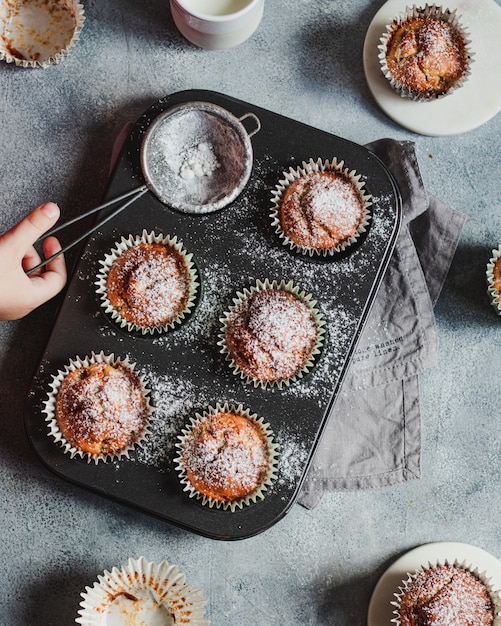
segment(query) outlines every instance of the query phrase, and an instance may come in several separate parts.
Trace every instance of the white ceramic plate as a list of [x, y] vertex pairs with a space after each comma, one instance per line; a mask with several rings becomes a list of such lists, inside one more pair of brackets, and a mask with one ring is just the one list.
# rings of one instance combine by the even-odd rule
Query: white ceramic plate
[[449, 542], [442, 542], [422, 545], [408, 552], [395, 561], [385, 572], [379, 580], [375, 588], [369, 605], [367, 626], [390, 626], [394, 608], [390, 603], [394, 598], [394, 594], [407, 574], [428, 563], [442, 562], [446, 560], [453, 563], [456, 558], [459, 562], [466, 561], [468, 565], [478, 568], [479, 572], [485, 572], [495, 590], [501, 587], [501, 562], [491, 554], [478, 547], [463, 543]]
[[422, 135], [441, 136], [460, 134], [476, 128], [489, 120], [501, 110], [501, 46], [499, 40], [501, 29], [501, 7], [493, 0], [448, 0], [445, 7], [451, 10], [457, 9], [457, 13], [461, 23], [469, 31], [474, 59], [471, 74], [463, 86], [448, 96], [432, 102], [417, 102], [402, 97], [395, 92], [381, 71], [378, 56], [378, 46], [380, 38], [389, 23], [403, 12], [408, 4], [407, 0], [389, 0], [377, 12], [368, 29], [365, 40], [363, 54], [364, 69], [367, 82], [373, 96], [380, 107], [390, 118], [402, 126]]

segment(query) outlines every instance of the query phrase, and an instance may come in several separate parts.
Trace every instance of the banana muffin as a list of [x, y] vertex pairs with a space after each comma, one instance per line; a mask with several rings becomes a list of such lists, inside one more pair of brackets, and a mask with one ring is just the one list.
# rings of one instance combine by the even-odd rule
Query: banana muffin
[[361, 179], [361, 175], [345, 167], [343, 162], [335, 159], [323, 161], [320, 159], [303, 162], [302, 167], [289, 169], [272, 192], [272, 224], [285, 245], [303, 254], [328, 256], [343, 251], [356, 242], [367, 227], [370, 219], [369, 207], [372, 203], [369, 195], [364, 193], [364, 183]]
[[319, 353], [319, 348], [323, 340], [324, 328], [324, 320], [314, 301], [291, 283], [266, 281], [262, 283], [258, 281], [257, 286], [240, 294], [234, 305], [223, 319], [223, 327], [220, 344], [234, 371], [256, 386], [287, 384], [297, 376], [302, 376], [313, 364], [314, 356]]
[[412, 578], [401, 595], [398, 616], [400, 626], [493, 626], [495, 617], [494, 604], [486, 585], [470, 570], [459, 566], [446, 564], [431, 567], [420, 572]]
[[82, 365], [66, 373], [59, 386], [55, 402], [55, 419], [63, 437], [72, 447], [84, 453], [101, 456], [116, 455], [134, 444], [144, 431], [149, 418], [150, 412], [142, 383], [136, 372], [120, 363], [96, 362]]
[[467, 40], [463, 31], [458, 25], [454, 14], [449, 11], [442, 13], [438, 7], [427, 7], [423, 9], [414, 9], [411, 14], [402, 19], [395, 20], [384, 39], [383, 54], [383, 71], [394, 87], [404, 96], [418, 99], [429, 100], [444, 96], [463, 81], [469, 71], [470, 59]]
[[123, 319], [139, 327], [165, 326], [172, 323], [186, 307], [188, 301], [190, 277], [183, 256], [175, 249], [160, 243], [141, 243], [125, 251], [117, 258], [110, 268], [107, 279], [107, 293], [109, 301]]
[[309, 173], [293, 181], [285, 192], [281, 207], [281, 220], [282, 228], [286, 236], [300, 247], [324, 250], [334, 248], [345, 242], [357, 232], [363, 217], [363, 202], [357, 190], [342, 173], [330, 171], [319, 171]]
[[197, 415], [183, 432], [178, 443], [179, 455], [176, 460], [183, 484], [191, 496], [202, 498], [204, 504], [212, 506], [235, 509], [263, 497], [264, 492], [275, 478], [277, 449], [268, 425], [240, 405], [237, 407], [225, 404], [211, 408], [202, 415]]

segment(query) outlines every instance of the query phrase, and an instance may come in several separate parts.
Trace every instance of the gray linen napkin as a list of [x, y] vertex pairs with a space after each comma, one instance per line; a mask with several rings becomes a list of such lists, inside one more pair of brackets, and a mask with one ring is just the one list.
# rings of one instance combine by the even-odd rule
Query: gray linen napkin
[[419, 400], [418, 373], [435, 364], [437, 356], [437, 336], [433, 307], [437, 300], [449, 269], [465, 220], [464, 216], [431, 195], [424, 189], [413, 142], [382, 139], [366, 146], [386, 164], [395, 177], [403, 198], [403, 223], [394, 252], [363, 331], [339, 395], [329, 417], [301, 492], [298, 502], [307, 508], [315, 508], [326, 491], [377, 488], [420, 477], [421, 423]]

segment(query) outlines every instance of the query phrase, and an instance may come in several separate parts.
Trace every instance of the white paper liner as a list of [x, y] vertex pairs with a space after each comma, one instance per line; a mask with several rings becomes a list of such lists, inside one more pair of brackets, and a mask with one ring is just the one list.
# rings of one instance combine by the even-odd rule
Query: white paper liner
[[71, 0], [0, 0], [0, 59], [26, 68], [47, 67], [58, 63], [69, 54], [79, 39], [85, 18], [83, 5]]
[[98, 576], [98, 581], [91, 587], [87, 587], [81, 595], [83, 599], [75, 622], [83, 626], [118, 626], [118, 624], [157, 625], [167, 626], [181, 624], [188, 626], [209, 626], [210, 622], [205, 616], [206, 601], [202, 591], [186, 583], [186, 578], [175, 565], [170, 565], [166, 560], [159, 563], [148, 562], [143, 556], [137, 560], [131, 559], [120, 570], [116, 567]]
[[501, 243], [497, 249], [492, 249], [492, 256], [487, 266], [486, 274], [487, 284], [487, 291], [491, 305], [492, 305], [498, 315], [501, 315], [501, 291], [494, 286], [494, 268], [496, 263], [501, 263], [499, 260], [501, 257]]
[[[193, 261], [193, 254], [187, 252], [178, 238], [143, 230], [142, 234], [136, 236], [130, 235], [126, 238], [122, 237], [120, 242], [106, 255], [104, 260], [100, 260], [101, 267], [96, 280], [97, 293], [100, 297], [102, 308], [121, 328], [125, 328], [129, 333], [137, 331], [144, 335], [167, 332], [174, 329], [185, 321], [195, 305], [200, 282], [197, 270]], [[184, 260], [185, 266], [190, 278], [189, 293], [186, 306], [175, 319], [165, 325], [149, 326], [142, 326], [132, 323], [121, 316], [108, 299], [106, 285], [108, 273], [115, 260], [124, 252], [141, 243], [158, 243], [171, 247], [179, 253]]]
[[[386, 26], [386, 32], [381, 36], [378, 48], [379, 52], [378, 57], [382, 72], [393, 88], [401, 97], [418, 101], [427, 102], [436, 100], [451, 94], [465, 84], [466, 81], [471, 74], [471, 66], [474, 60], [474, 54], [471, 50], [471, 42], [468, 31], [461, 23], [456, 9], [450, 10], [439, 5], [427, 5], [423, 8], [415, 6], [409, 7]], [[444, 92], [433, 94], [422, 94], [399, 82], [392, 74], [388, 66], [386, 55], [388, 41], [397, 28], [409, 18], [425, 18], [440, 19], [451, 24], [460, 34], [464, 42], [467, 61], [467, 65], [462, 76]]]
[[[293, 250], [298, 251], [305, 255], [314, 256], [314, 255], [331, 256], [345, 250], [359, 239], [360, 235], [366, 231], [371, 217], [369, 208], [372, 204], [370, 195], [366, 194], [363, 189], [365, 183], [361, 180], [361, 175], [355, 171], [344, 167], [344, 161], [338, 161], [336, 157], [332, 159], [323, 161], [322, 159], [303, 161], [302, 166], [295, 169], [291, 167], [288, 171], [283, 173], [284, 178], [279, 181], [272, 193], [272, 209], [270, 215], [273, 227], [284, 245], [288, 246]], [[284, 232], [281, 225], [280, 210], [283, 196], [288, 186], [294, 181], [307, 174], [316, 171], [322, 172], [327, 171], [336, 172], [343, 175], [357, 190], [363, 205], [363, 215], [357, 231], [350, 237], [332, 248], [324, 249], [319, 249], [300, 246], [289, 238]]]
[[[70, 455], [70, 458], [78, 457], [86, 459], [88, 463], [93, 461], [96, 465], [101, 461], [105, 462], [114, 459], [128, 458], [131, 451], [138, 447], [142, 447], [143, 440], [150, 434], [150, 424], [156, 409], [151, 405], [149, 396], [150, 392], [145, 383], [144, 376], [138, 374], [135, 369], [135, 364], [130, 362], [127, 357], [123, 359], [112, 354], [107, 355], [103, 352], [97, 353], [92, 352], [90, 356], [83, 358], [77, 356], [68, 363], [63, 369], [58, 371], [53, 377], [47, 399], [44, 404], [45, 420], [49, 429], [49, 434], [63, 449], [65, 453]], [[56, 416], [56, 399], [59, 388], [66, 375], [75, 370], [93, 363], [106, 363], [110, 365], [119, 365], [137, 374], [146, 403], [145, 409], [148, 415], [143, 430], [139, 433], [134, 443], [115, 454], [92, 454], [78, 449], [65, 439], [60, 430]]]
[[[275, 280], [271, 281], [267, 278], [263, 281], [258, 279], [255, 284], [248, 289], [246, 287], [242, 292], [238, 292], [233, 300], [233, 304], [220, 320], [221, 330], [218, 336], [219, 340], [217, 344], [234, 374], [240, 376], [247, 384], [252, 384], [256, 387], [266, 388], [275, 386], [281, 389], [284, 385], [288, 386], [292, 383], [302, 378], [314, 367], [322, 350], [325, 340], [326, 329], [325, 328], [326, 322], [323, 314], [318, 307], [317, 301], [313, 299], [312, 295], [303, 291], [291, 281], [282, 280], [279, 282]], [[234, 310], [246, 299], [256, 292], [269, 289], [284, 290], [294, 295], [308, 307], [312, 313], [317, 329], [317, 337], [309, 357], [300, 369], [288, 378], [268, 381], [253, 378], [240, 369], [232, 357], [228, 347], [226, 338], [227, 326], [232, 317]]]
[[[203, 505], [233, 512], [255, 502], [259, 499], [264, 499], [266, 492], [275, 481], [277, 477], [279, 450], [279, 446], [274, 440], [274, 436], [269, 424], [264, 422], [263, 418], [251, 413], [249, 409], [245, 409], [241, 403], [237, 406], [226, 403], [222, 405], [218, 403], [215, 407], [209, 406], [202, 415], [197, 413], [194, 418], [190, 418], [190, 422], [178, 437], [178, 441], [175, 445], [179, 453], [174, 460], [179, 479], [184, 491], [188, 493], [189, 497], [199, 499]], [[260, 485], [244, 497], [230, 501], [222, 501], [198, 492], [189, 480], [186, 472], [186, 468], [182, 456], [182, 452], [187, 438], [195, 427], [211, 416], [222, 412], [235, 414], [246, 418], [256, 426], [265, 438], [269, 456], [269, 467]]]
[[465, 560], [460, 562], [457, 559], [451, 562], [446, 559], [442, 561], [429, 562], [423, 565], [413, 572], [408, 574], [407, 578], [403, 580], [401, 585], [398, 590], [394, 595], [396, 600], [390, 602], [395, 608], [394, 613], [395, 617], [390, 621], [396, 626], [401, 626], [400, 613], [400, 606], [403, 595], [418, 575], [424, 571], [439, 566], [448, 565], [466, 570], [471, 573], [485, 586], [493, 604], [494, 619], [492, 626], [501, 626], [501, 600], [500, 591], [492, 586], [491, 582], [485, 572], [481, 571], [473, 564], [469, 563]]

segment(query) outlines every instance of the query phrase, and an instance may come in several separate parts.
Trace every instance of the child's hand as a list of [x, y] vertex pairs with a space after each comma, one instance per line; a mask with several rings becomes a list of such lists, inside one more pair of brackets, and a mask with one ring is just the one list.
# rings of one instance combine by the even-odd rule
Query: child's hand
[[[42, 260], [33, 245], [35, 241], [52, 227], [59, 218], [59, 207], [53, 203], [47, 203], [35, 209], [14, 227], [0, 236], [0, 320], [11, 320], [21, 318], [57, 294], [66, 284], [66, 265], [62, 254], [28, 276], [25, 272], [37, 265]], [[43, 243], [43, 251], [46, 259], [62, 249], [56, 237], [49, 237]]]

